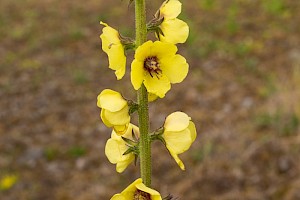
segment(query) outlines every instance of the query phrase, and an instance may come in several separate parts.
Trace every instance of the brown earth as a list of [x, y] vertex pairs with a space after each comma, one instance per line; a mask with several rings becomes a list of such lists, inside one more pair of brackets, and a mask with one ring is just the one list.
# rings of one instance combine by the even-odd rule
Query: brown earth
[[[181, 200], [300, 200], [300, 92], [300, 2], [292, 0], [241, 0], [199, 0], [191, 1], [183, 0], [183, 11], [180, 18], [188, 22], [190, 27], [190, 35], [186, 44], [179, 46], [179, 53], [186, 57], [190, 65], [190, 73], [182, 84], [172, 85], [172, 90], [163, 98], [150, 105], [151, 126], [152, 130], [161, 126], [166, 116], [172, 112], [180, 110], [189, 114], [197, 125], [198, 137], [189, 151], [181, 155], [187, 171], [181, 171], [160, 142], [153, 143], [153, 187], [165, 196], [171, 194]], [[18, 177], [16, 184], [7, 190], [0, 191], [0, 200], [46, 200], [50, 199], [105, 200], [123, 189], [140, 175], [138, 168], [132, 165], [123, 174], [118, 174], [104, 155], [104, 145], [110, 134], [110, 130], [103, 125], [99, 117], [99, 110], [96, 106], [96, 97], [105, 87], [119, 91], [128, 98], [136, 98], [127, 73], [124, 79], [117, 81], [112, 71], [107, 68], [107, 57], [101, 50], [99, 35], [101, 31], [100, 20], [108, 23], [119, 30], [125, 35], [132, 36], [134, 20], [134, 4], [128, 6], [128, 1], [91, 1], [26, 0], [17, 2], [6, 0], [1, 0], [0, 10], [0, 180], [11, 173]], [[150, 18], [162, 1], [147, 1], [147, 12]], [[128, 60], [128, 72], [130, 64]]]

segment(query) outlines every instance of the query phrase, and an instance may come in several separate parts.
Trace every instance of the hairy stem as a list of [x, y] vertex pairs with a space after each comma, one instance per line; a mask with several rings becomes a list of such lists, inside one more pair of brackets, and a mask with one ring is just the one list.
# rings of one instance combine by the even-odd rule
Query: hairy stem
[[[148, 93], [144, 85], [142, 84], [141, 88], [137, 91], [139, 108], [138, 109], [139, 118], [140, 140], [139, 146], [140, 156], [140, 171], [143, 182], [146, 186], [151, 187], [151, 140], [149, 134], [149, 124], [148, 101]], [[135, 0], [135, 5], [136, 39], [136, 45], [137, 47], [143, 44], [147, 39], [146, 15], [145, 4], [145, 0]]]

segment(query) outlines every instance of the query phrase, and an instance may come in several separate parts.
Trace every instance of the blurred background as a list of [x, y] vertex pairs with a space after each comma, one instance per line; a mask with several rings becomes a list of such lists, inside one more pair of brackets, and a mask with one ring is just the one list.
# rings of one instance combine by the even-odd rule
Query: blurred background
[[[190, 65], [190, 72], [183, 83], [174, 85], [164, 99], [160, 99], [150, 105], [151, 129], [154, 130], [162, 125], [167, 115], [178, 110], [183, 111], [190, 115], [197, 126], [198, 136], [190, 150], [180, 156], [187, 167], [182, 172], [160, 142], [153, 143], [153, 187], [164, 196], [171, 194], [181, 200], [300, 200], [300, 5], [299, 0], [182, 0], [183, 9], [179, 18], [184, 20], [190, 25], [190, 35], [186, 44], [179, 45], [179, 53], [185, 56]], [[135, 93], [130, 83], [129, 68], [133, 52], [128, 54], [127, 74], [121, 81], [117, 81], [112, 70], [108, 69], [107, 55], [102, 52], [99, 36], [101, 32], [100, 19], [118, 30], [125, 36], [134, 36], [134, 4], [128, 6], [128, 0], [88, 0], [84, 1], [34, 0], [15, 1], [11, 0], [1, 0], [0, 5], [0, 200], [70, 200], [105, 200], [123, 189], [139, 176], [139, 168], [131, 164], [123, 174], [118, 174], [104, 155], [105, 142], [110, 136], [111, 130], [103, 125], [99, 116], [100, 110], [96, 105], [96, 97], [106, 87], [122, 92], [125, 97], [136, 99]], [[147, 1], [148, 21], [163, 1]]]

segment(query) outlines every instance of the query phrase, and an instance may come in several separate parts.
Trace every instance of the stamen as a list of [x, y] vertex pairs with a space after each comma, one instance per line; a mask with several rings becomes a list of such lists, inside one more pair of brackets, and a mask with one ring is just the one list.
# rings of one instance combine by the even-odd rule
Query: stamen
[[143, 191], [137, 189], [135, 193], [134, 192], [134, 196], [133, 200], [151, 200], [151, 198], [150, 194]]
[[156, 56], [152, 56], [154, 57], [147, 57], [144, 62], [144, 69], [149, 73], [152, 78], [153, 78], [153, 74], [151, 73], [155, 73], [155, 75], [159, 80], [159, 76], [162, 72], [162, 69], [161, 71], [160, 66], [158, 60]]

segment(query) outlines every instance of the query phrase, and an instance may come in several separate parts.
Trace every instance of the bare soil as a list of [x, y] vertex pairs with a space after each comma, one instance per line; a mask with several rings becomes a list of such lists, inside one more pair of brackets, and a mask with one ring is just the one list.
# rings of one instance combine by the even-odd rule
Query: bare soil
[[[179, 53], [185, 56], [190, 66], [189, 74], [183, 83], [174, 85], [166, 97], [150, 104], [151, 129], [154, 130], [162, 125], [167, 115], [178, 110], [188, 113], [196, 124], [198, 133], [197, 139], [189, 151], [180, 156], [186, 166], [186, 171], [181, 171], [160, 142], [153, 143], [153, 187], [164, 196], [171, 194], [181, 200], [300, 200], [300, 25], [300, 1], [290, 0], [243, 1], [235, 0], [199, 0], [191, 1], [183, 0], [183, 11], [179, 18], [188, 22], [190, 26], [190, 35], [187, 43], [179, 46]], [[131, 52], [129, 53], [128, 70], [124, 79], [117, 81], [113, 72], [108, 68], [107, 57], [101, 50], [100, 36], [102, 27], [98, 24], [100, 20], [110, 24], [127, 36], [133, 36], [134, 20], [134, 4], [128, 6], [128, 1], [116, 1], [91, 0], [87, 1], [29, 0], [19, 1], [1, 0], [0, 11], [0, 179], [10, 174], [16, 175], [18, 179], [15, 185], [7, 191], [0, 191], [0, 200], [66, 200], [70, 199], [83, 200], [103, 200], [110, 199], [112, 195], [121, 191], [140, 175], [138, 166], [131, 165], [124, 173], [118, 174], [104, 155], [105, 142], [110, 136], [111, 130], [105, 127], [99, 117], [100, 110], [96, 107], [96, 97], [105, 87], [119, 91], [128, 98], [136, 98], [129, 76]], [[148, 20], [154, 13], [162, 1], [147, 1]]]

